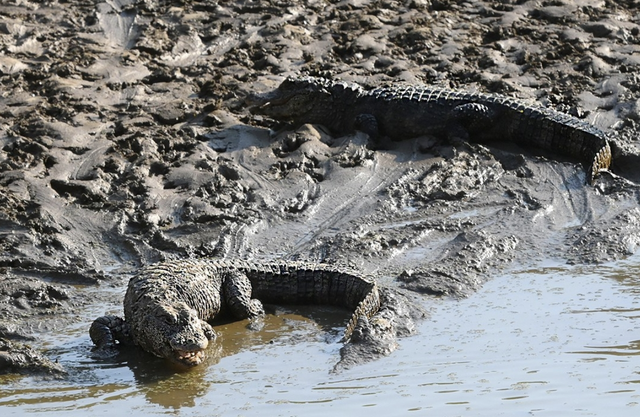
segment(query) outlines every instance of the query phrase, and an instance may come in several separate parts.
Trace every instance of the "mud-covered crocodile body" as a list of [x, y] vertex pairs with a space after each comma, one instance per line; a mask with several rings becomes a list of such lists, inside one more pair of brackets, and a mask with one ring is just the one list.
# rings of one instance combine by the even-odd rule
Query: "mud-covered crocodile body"
[[424, 135], [436, 135], [446, 137], [455, 143], [470, 139], [480, 142], [494, 140], [511, 141], [522, 145], [536, 147], [578, 159], [585, 164], [589, 183], [593, 180], [601, 170], [607, 169], [611, 162], [611, 151], [605, 133], [589, 123], [569, 115], [543, 107], [528, 105], [516, 99], [498, 95], [466, 92], [423, 86], [382, 87], [373, 89], [366, 89], [356, 84], [319, 78], [304, 77], [300, 78], [287, 78], [275, 91], [250, 96], [247, 101], [254, 112], [299, 125], [304, 123], [321, 124], [337, 133], [350, 133], [356, 130], [361, 130], [376, 139], [386, 137], [395, 140], [409, 139]]
[[215, 339], [215, 333], [208, 322], [221, 314], [228, 313], [239, 319], [256, 317], [264, 313], [261, 302], [277, 304], [318, 304], [342, 306], [354, 311], [345, 331], [344, 339], [348, 340], [360, 319], [370, 319], [380, 308], [380, 297], [376, 283], [371, 279], [326, 265], [291, 262], [279, 262], [253, 263], [241, 261], [224, 261], [207, 258], [205, 259], [170, 261], [149, 266], [131, 279], [124, 300], [124, 319], [114, 316], [106, 316], [96, 319], [90, 328], [90, 335], [98, 349], [110, 349], [119, 343], [136, 345], [153, 354], [183, 365], [192, 366], [200, 364], [205, 358], [205, 349], [210, 341]]

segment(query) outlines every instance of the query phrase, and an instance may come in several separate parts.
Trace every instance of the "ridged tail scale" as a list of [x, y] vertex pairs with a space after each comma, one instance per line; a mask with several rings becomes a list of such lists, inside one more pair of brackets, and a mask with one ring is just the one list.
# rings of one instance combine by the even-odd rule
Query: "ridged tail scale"
[[513, 142], [528, 146], [533, 146], [575, 158], [583, 162], [587, 171], [587, 180], [591, 185], [601, 171], [609, 169], [611, 162], [611, 149], [605, 133], [596, 127], [582, 120], [569, 115], [546, 108], [524, 105], [513, 99], [503, 99], [503, 105], [510, 109], [511, 121], [508, 136]]
[[252, 284], [252, 296], [266, 303], [330, 305], [341, 306], [354, 311], [346, 327], [343, 340], [348, 340], [357, 324], [361, 318], [370, 319], [380, 309], [380, 297], [377, 285], [374, 280], [346, 270], [329, 265], [298, 262], [270, 262], [262, 264], [256, 264], [240, 261], [214, 261], [222, 268], [234, 268], [246, 274]]

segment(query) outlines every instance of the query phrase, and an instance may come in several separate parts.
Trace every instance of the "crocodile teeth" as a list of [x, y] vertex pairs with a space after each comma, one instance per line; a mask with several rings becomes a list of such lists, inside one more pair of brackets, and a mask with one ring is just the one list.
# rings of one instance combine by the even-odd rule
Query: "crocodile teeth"
[[197, 365], [203, 361], [205, 356], [204, 350], [198, 350], [196, 351], [176, 351], [176, 359], [182, 363], [189, 365]]

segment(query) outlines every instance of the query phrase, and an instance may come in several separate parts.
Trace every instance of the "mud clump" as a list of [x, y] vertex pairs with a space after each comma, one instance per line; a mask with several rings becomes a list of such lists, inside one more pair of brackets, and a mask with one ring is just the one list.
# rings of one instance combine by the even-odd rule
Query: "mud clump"
[[[46, 3], [10, 0], [0, 4], [0, 86], [0, 309], [5, 324], [36, 334], [76, 320], [86, 307], [110, 303], [109, 295], [87, 291], [97, 285], [124, 287], [130, 275], [142, 266], [165, 259], [207, 256], [261, 259], [278, 258], [344, 264], [375, 276], [385, 286], [406, 288], [423, 294], [468, 296], [492, 276], [515, 266], [536, 264], [545, 259], [574, 263], [595, 263], [621, 259], [637, 251], [637, 224], [640, 99], [640, 9], [635, 2], [524, 2], [376, 1], [325, 3], [299, 1], [165, 2], [126, 0], [115, 2], [50, 1]], [[610, 132], [613, 151], [612, 173], [604, 175], [593, 187], [585, 186], [584, 169], [574, 161], [505, 143], [455, 147], [440, 138], [428, 137], [374, 147], [363, 132], [334, 138], [321, 126], [306, 125], [296, 130], [248, 112], [243, 100], [249, 93], [270, 91], [286, 77], [299, 74], [335, 77], [371, 86], [404, 82], [503, 94], [569, 113]], [[5, 345], [19, 353], [22, 346]]]
[[0, 337], [0, 374], [15, 373], [29, 375], [38, 375], [50, 377], [61, 377], [67, 373], [60, 364], [53, 362], [34, 349], [27, 345], [9, 340]]
[[478, 277], [485, 277], [492, 271], [501, 270], [513, 260], [518, 246], [518, 239], [514, 234], [496, 238], [481, 231], [477, 232], [462, 233], [456, 237], [444, 255], [442, 261], [431, 267], [404, 271], [398, 276], [398, 280], [404, 288], [424, 293], [438, 295], [453, 295], [458, 296], [469, 295], [480, 287], [482, 280]]

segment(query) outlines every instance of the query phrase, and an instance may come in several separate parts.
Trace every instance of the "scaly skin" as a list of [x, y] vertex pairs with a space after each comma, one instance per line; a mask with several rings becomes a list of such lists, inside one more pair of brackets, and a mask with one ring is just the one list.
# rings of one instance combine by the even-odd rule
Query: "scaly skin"
[[205, 357], [205, 349], [216, 334], [208, 322], [221, 314], [228, 312], [238, 319], [255, 317], [264, 314], [261, 302], [281, 304], [324, 304], [342, 306], [354, 311], [345, 331], [344, 340], [348, 341], [359, 320], [368, 320], [380, 309], [380, 297], [377, 286], [372, 280], [325, 265], [290, 262], [253, 263], [241, 261], [224, 261], [209, 259], [170, 261], [149, 266], [130, 280], [124, 302], [125, 320], [115, 316], [104, 316], [95, 320], [90, 329], [90, 337], [99, 349], [111, 349], [118, 343], [136, 345], [155, 355], [188, 367], [201, 364]]
[[605, 133], [592, 125], [569, 115], [549, 109], [525, 104], [518, 100], [504, 96], [464, 92], [421, 86], [383, 87], [367, 90], [356, 84], [311, 77], [286, 79], [276, 90], [268, 93], [252, 95], [246, 99], [253, 112], [298, 125], [308, 123], [324, 125], [336, 133], [343, 134], [359, 130], [368, 134], [375, 140], [386, 137], [392, 140], [402, 140], [430, 134], [447, 137], [455, 144], [470, 138], [477, 141], [503, 140], [540, 148], [575, 158], [584, 163], [587, 169], [587, 179], [591, 184], [599, 172], [609, 168], [611, 161], [611, 152]]

